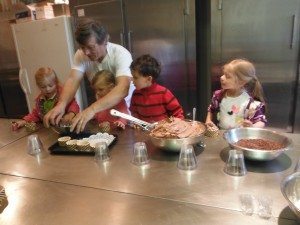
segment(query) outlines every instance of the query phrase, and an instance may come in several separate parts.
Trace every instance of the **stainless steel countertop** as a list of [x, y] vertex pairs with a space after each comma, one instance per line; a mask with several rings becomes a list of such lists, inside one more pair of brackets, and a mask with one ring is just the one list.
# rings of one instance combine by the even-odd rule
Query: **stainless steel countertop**
[[[195, 171], [187, 172], [178, 170], [176, 166], [178, 154], [163, 152], [153, 147], [144, 132], [129, 129], [117, 132], [118, 141], [111, 149], [112, 160], [104, 165], [97, 165], [91, 156], [44, 155], [42, 159], [31, 156], [26, 153], [27, 137], [22, 138], [0, 149], [0, 173], [8, 179], [20, 179], [29, 183], [34, 181], [43, 185], [48, 184], [62, 186], [65, 194], [74, 195], [66, 191], [71, 187], [82, 192], [93, 190], [98, 195], [111, 195], [114, 199], [121, 195], [120, 205], [125, 204], [128, 200], [121, 198], [124, 196], [142, 204], [133, 208], [134, 211], [143, 210], [143, 207], [151, 207], [151, 213], [143, 216], [126, 215], [126, 220], [114, 223], [112, 219], [108, 224], [176, 224], [172, 218], [188, 219], [185, 210], [192, 209], [196, 212], [191, 222], [187, 220], [183, 223], [178, 222], [177, 224], [205, 224], [221, 224], [232, 224], [237, 218], [241, 217], [241, 224], [278, 224], [280, 219], [281, 224], [297, 224], [295, 217], [281, 193], [280, 188], [280, 182], [287, 175], [291, 173], [300, 154], [299, 134], [285, 134], [294, 141], [294, 148], [271, 162], [257, 162], [245, 161], [249, 172], [243, 177], [233, 177], [223, 173], [223, 167], [227, 156], [228, 146], [221, 136], [214, 138], [205, 138], [206, 147], [204, 150], [200, 148], [196, 149], [198, 167]], [[246, 216], [241, 213], [238, 198], [239, 194], [249, 193], [257, 197], [265, 195], [273, 199], [273, 217], [269, 220], [263, 220], [256, 215]], [[141, 168], [130, 163], [133, 143], [137, 141], [146, 141], [151, 161], [149, 166]], [[40, 129], [38, 133], [46, 148], [55, 143], [58, 135], [48, 129]], [[169, 211], [164, 208], [159, 209], [159, 204], [170, 205], [170, 221], [167, 216], [155, 222], [155, 210], [158, 214], [162, 210]], [[95, 197], [88, 194], [89, 198], [82, 199], [82, 203], [78, 203], [74, 200], [76, 204], [83, 204], [82, 210], [87, 211], [95, 206], [87, 204], [95, 201]], [[116, 209], [116, 214], [123, 212], [118, 207], [107, 199], [110, 210]], [[39, 193], [45, 195], [41, 205], [52, 199], [40, 189]], [[59, 205], [70, 200], [60, 196], [57, 200]], [[149, 206], [144, 206], [143, 199], [151, 202]], [[72, 215], [76, 209], [72, 209], [65, 214]], [[26, 198], [35, 198], [31, 194], [27, 192]], [[99, 199], [99, 208], [104, 207]], [[130, 223], [128, 217], [137, 222]], [[91, 222], [81, 224], [93, 224], [93, 219]], [[153, 215], [152, 220], [146, 217]], [[182, 212], [176, 210], [183, 207]], [[213, 218], [219, 214], [221, 218]], [[5, 183], [0, 184], [6, 187]]]
[[13, 142], [19, 139], [28, 135], [29, 133], [24, 129], [20, 129], [17, 131], [12, 131], [11, 126], [11, 122], [15, 120], [10, 119], [6, 119], [0, 118], [0, 148]]

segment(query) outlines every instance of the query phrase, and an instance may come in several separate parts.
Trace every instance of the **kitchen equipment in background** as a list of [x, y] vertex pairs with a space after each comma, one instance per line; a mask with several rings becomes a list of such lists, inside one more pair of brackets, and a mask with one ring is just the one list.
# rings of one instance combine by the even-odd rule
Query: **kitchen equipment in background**
[[[20, 83], [25, 94], [29, 111], [31, 111], [35, 105], [35, 99], [40, 92], [36, 84], [34, 75], [38, 68], [48, 66], [54, 69], [58, 77], [59, 81], [63, 84], [70, 73], [74, 54], [74, 48], [71, 28], [70, 17], [64, 16], [60, 16], [52, 19], [31, 21], [25, 23], [13, 24], [12, 28], [20, 69]], [[77, 92], [75, 97], [81, 109], [83, 108], [81, 88]]]
[[[222, 72], [221, 66], [234, 58], [246, 58], [254, 63], [258, 77], [262, 84], [266, 97], [268, 126], [274, 128], [287, 132], [300, 131], [300, 104], [299, 71], [299, 62], [300, 6], [300, 0], [290, 0], [286, 2], [279, 0], [266, 0], [262, 1], [258, 0], [245, 1], [237, 0], [211, 0], [211, 42], [212, 72], [213, 90], [219, 88], [219, 77]], [[298, 97], [297, 94], [297, 86], [298, 88]]]
[[[71, 14], [76, 20], [81, 17], [91, 17], [100, 22], [105, 26], [109, 33], [111, 42], [121, 44], [131, 52], [134, 59], [144, 54], [150, 54], [159, 60], [162, 65], [162, 71], [158, 82], [168, 87], [177, 98], [184, 109], [186, 114], [192, 115], [191, 110], [196, 104], [196, 76], [195, 11], [195, 1], [191, 0], [170, 0], [158, 1], [136, 0], [91, 0], [87, 1], [81, 0], [70, 0], [70, 7]], [[87, 97], [93, 99], [92, 93]]]
[[28, 113], [25, 96], [20, 86], [18, 76], [18, 70], [16, 69], [12, 69], [3, 71], [5, 70], [0, 71], [0, 117], [11, 118], [21, 118]]
[[21, 89], [18, 79], [18, 75], [19, 69], [17, 56], [15, 47], [13, 39], [13, 35], [11, 30], [9, 18], [2, 17], [0, 21], [0, 117], [9, 118], [20, 118], [28, 113], [25, 96]]

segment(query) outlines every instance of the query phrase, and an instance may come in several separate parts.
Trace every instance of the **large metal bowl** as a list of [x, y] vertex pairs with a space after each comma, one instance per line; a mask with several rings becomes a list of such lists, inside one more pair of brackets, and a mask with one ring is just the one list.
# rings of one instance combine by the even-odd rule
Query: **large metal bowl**
[[193, 145], [203, 140], [203, 137], [206, 130], [205, 125], [202, 123], [197, 121], [197, 123], [201, 124], [203, 127], [203, 132], [200, 134], [194, 137], [182, 138], [159, 138], [149, 135], [151, 141], [154, 146], [166, 151], [176, 152], [180, 152], [182, 144], [189, 144]]
[[300, 172], [297, 172], [286, 177], [281, 183], [281, 191], [283, 195], [288, 202], [289, 206], [292, 210], [297, 216], [300, 220]]
[[[225, 131], [223, 136], [224, 138], [232, 148], [243, 151], [245, 158], [252, 160], [263, 161], [267, 161], [272, 160], [279, 156], [285, 151], [290, 149], [292, 144], [291, 140], [282, 134], [267, 129], [255, 128], [236, 128]], [[234, 144], [241, 139], [262, 139], [279, 142], [285, 146], [281, 149], [275, 150], [265, 150], [245, 148]]]

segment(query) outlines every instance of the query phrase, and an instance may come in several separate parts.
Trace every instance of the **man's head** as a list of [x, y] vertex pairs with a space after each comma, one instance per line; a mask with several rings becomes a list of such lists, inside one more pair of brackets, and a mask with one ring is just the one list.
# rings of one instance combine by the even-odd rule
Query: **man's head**
[[94, 20], [88, 18], [84, 18], [79, 20], [76, 28], [75, 35], [76, 40], [84, 54], [88, 56], [92, 61], [102, 61], [107, 52], [106, 53], [106, 48], [109, 36], [107, 32], [103, 26], [98, 22]]

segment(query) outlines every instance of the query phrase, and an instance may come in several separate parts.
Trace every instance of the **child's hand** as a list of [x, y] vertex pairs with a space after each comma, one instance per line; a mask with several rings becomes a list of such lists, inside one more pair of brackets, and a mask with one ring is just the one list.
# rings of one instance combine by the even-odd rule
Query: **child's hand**
[[13, 121], [11, 124], [11, 129], [14, 131], [20, 128], [25, 126], [26, 122], [25, 120], [20, 120], [18, 121]]
[[125, 127], [125, 124], [123, 122], [119, 121], [115, 121], [114, 124], [114, 125], [123, 129], [124, 131]]
[[72, 119], [74, 118], [76, 114], [72, 112], [68, 112], [70, 113], [65, 114], [61, 120], [61, 124], [66, 125], [68, 125], [72, 123]]
[[218, 127], [211, 121], [209, 121], [204, 124], [208, 127]]
[[242, 123], [242, 127], [252, 127], [253, 125], [253, 123], [249, 120], [245, 119]]

